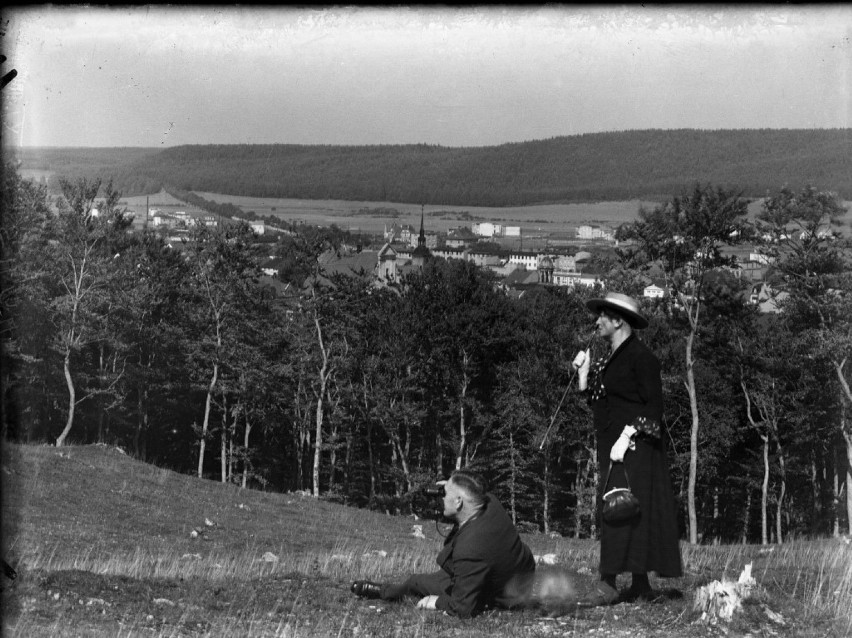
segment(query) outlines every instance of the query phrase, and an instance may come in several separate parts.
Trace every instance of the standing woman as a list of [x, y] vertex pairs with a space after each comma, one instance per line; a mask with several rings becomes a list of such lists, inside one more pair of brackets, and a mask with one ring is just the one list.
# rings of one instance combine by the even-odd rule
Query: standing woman
[[[600, 506], [604, 491], [613, 487], [625, 487], [625, 471], [631, 489], [640, 502], [640, 514], [624, 523], [611, 524], [601, 520], [600, 581], [580, 605], [592, 606], [639, 600], [650, 600], [653, 596], [647, 572], [654, 571], [661, 577], [680, 577], [682, 572], [675, 504], [662, 431], [663, 401], [659, 359], [634, 335], [634, 330], [646, 328], [649, 322], [640, 314], [638, 304], [632, 297], [618, 293], [608, 293], [604, 299], [590, 299], [586, 306], [597, 315], [596, 334], [609, 344], [609, 353], [592, 365], [588, 350], [578, 370], [579, 390], [587, 391], [596, 430], [598, 464], [601, 480], [597, 497]], [[632, 585], [620, 597], [616, 587], [616, 575], [629, 571], [632, 575]], [[612, 465], [612, 474], [608, 488], [604, 483]]]

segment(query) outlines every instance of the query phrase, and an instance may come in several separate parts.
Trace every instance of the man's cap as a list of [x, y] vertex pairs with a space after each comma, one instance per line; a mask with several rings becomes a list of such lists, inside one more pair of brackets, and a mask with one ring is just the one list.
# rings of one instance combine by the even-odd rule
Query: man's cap
[[588, 300], [586, 303], [587, 308], [596, 314], [605, 308], [613, 311], [624, 318], [634, 329], [642, 329], [648, 327], [648, 321], [639, 311], [639, 305], [637, 301], [628, 295], [614, 292], [608, 292], [605, 298], [601, 299], [597, 298]]

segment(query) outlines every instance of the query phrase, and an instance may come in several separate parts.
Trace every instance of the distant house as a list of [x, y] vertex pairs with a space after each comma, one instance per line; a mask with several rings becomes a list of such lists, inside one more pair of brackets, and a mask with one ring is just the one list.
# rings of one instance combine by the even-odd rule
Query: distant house
[[525, 251], [512, 251], [509, 255], [509, 263], [516, 264], [530, 270], [536, 270], [539, 262], [540, 256], [538, 253]]
[[570, 272], [554, 270], [552, 278], [554, 284], [558, 286], [565, 286], [574, 287], [581, 286], [592, 287], [597, 284], [603, 284], [603, 278], [599, 275], [590, 273]]
[[401, 242], [415, 247], [417, 246], [418, 234], [416, 230], [413, 226], [407, 224], [402, 226], [399, 233], [398, 238]]
[[378, 279], [382, 282], [386, 284], [394, 282], [398, 280], [397, 254], [390, 243], [385, 243], [379, 251], [377, 257], [376, 274]]
[[592, 240], [599, 239], [611, 241], [615, 238], [613, 232], [608, 229], [603, 228], [597, 225], [581, 225], [577, 231], [577, 237], [581, 239], [587, 239]]
[[574, 256], [562, 255], [557, 255], [554, 261], [554, 266], [555, 270], [571, 272], [576, 271], [576, 260]]
[[503, 284], [508, 288], [517, 288], [520, 286], [527, 286], [537, 284], [539, 283], [539, 274], [535, 271], [529, 271], [519, 268], [512, 272], [504, 279]]
[[383, 236], [386, 242], [390, 243], [400, 238], [399, 237], [401, 232], [401, 227], [397, 222], [393, 222], [389, 228], [385, 223]]
[[649, 298], [664, 298], [667, 294], [667, 289], [660, 283], [653, 282], [647, 286], [643, 290], [643, 296]]
[[590, 252], [584, 251], [579, 251], [574, 255], [575, 263], [578, 268], [581, 264], [590, 260], [592, 256]]
[[413, 250], [408, 244], [396, 243], [391, 243], [390, 245], [393, 249], [396, 255], [396, 259], [401, 262], [410, 261], [413, 255]]
[[475, 222], [471, 225], [471, 229], [474, 234], [479, 236], [486, 237], [503, 236], [503, 226], [499, 224], [495, 224], [491, 222]]
[[501, 266], [501, 256], [492, 250], [482, 250], [473, 245], [467, 252], [468, 261], [472, 262], [476, 265], [482, 267], [486, 267]]
[[451, 229], [448, 234], [444, 244], [449, 248], [462, 248], [469, 244], [473, 243], [477, 240], [477, 236], [469, 229], [465, 227], [458, 227], [460, 228]]
[[261, 271], [266, 275], [270, 277], [273, 277], [279, 274], [282, 261], [280, 257], [271, 256], [260, 264]]
[[179, 220], [176, 217], [161, 213], [156, 213], [152, 218], [152, 225], [156, 228], [160, 227], [165, 228], [175, 228], [179, 224]]
[[781, 303], [789, 298], [789, 293], [782, 291], [775, 291], [765, 282], [761, 282], [752, 286], [749, 302], [758, 306], [758, 310], [762, 313], [777, 313], [782, 312]]
[[463, 260], [467, 260], [467, 252], [462, 248], [454, 248], [447, 247], [443, 248], [435, 248], [431, 251], [434, 257], [441, 257], [447, 260], [452, 259]]
[[[218, 220], [216, 216], [211, 214], [202, 214], [187, 218], [188, 225], [203, 225], [209, 227], [214, 227], [218, 225]], [[175, 213], [176, 217], [179, 213]]]

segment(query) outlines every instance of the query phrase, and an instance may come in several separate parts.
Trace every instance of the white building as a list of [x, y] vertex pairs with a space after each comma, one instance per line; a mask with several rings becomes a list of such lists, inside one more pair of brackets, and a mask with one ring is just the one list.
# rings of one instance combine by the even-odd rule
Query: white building
[[644, 288], [643, 293], [643, 297], [654, 298], [663, 298], [666, 294], [666, 289], [656, 284], [652, 283]]
[[558, 286], [571, 286], [569, 287], [584, 286], [591, 287], [598, 283], [602, 284], [604, 282], [599, 275], [578, 273], [579, 272], [571, 272], [555, 270], [553, 274], [553, 283]]
[[499, 224], [495, 224], [491, 222], [475, 222], [470, 226], [473, 233], [479, 236], [487, 237], [502, 236], [503, 234], [503, 226]]
[[596, 225], [581, 225], [577, 231], [577, 237], [581, 239], [589, 239], [587, 240], [601, 239], [611, 241], [614, 239], [614, 234], [609, 230]]
[[538, 253], [517, 251], [510, 254], [508, 263], [522, 266], [528, 270], [536, 270], [539, 261], [539, 257]]

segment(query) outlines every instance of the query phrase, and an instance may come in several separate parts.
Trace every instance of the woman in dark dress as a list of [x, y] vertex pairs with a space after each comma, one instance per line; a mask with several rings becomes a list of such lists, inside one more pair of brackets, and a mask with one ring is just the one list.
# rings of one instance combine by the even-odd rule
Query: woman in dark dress
[[[582, 604], [589, 606], [653, 598], [647, 572], [653, 571], [662, 577], [678, 577], [682, 575], [675, 502], [671, 485], [664, 439], [662, 435], [663, 398], [659, 359], [634, 335], [634, 330], [647, 327], [648, 321], [640, 314], [637, 302], [627, 295], [608, 293], [605, 299], [591, 299], [586, 306], [598, 316], [596, 323], [596, 334], [609, 343], [609, 352], [595, 363], [591, 362], [587, 350], [578, 371], [580, 391], [588, 391], [596, 431], [598, 462], [601, 479], [598, 496], [599, 507], [606, 488], [625, 487], [625, 471], [631, 488], [640, 503], [640, 514], [624, 523], [610, 524], [599, 518], [601, 529], [600, 580]], [[632, 585], [620, 598], [616, 586], [616, 575], [629, 571], [632, 575]], [[612, 466], [612, 474], [609, 486], [603, 485]]]

